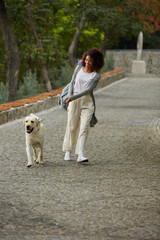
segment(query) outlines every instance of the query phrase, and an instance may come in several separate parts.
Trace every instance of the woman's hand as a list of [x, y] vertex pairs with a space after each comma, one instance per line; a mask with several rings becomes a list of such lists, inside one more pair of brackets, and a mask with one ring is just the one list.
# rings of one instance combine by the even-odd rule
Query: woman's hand
[[70, 97], [67, 97], [65, 101], [67, 103], [69, 103], [71, 101]]

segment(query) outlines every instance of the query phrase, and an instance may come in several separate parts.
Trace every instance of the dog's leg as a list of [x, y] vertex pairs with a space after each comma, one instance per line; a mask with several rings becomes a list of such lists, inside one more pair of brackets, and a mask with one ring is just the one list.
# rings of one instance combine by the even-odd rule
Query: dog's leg
[[39, 152], [37, 161], [42, 164], [43, 164], [43, 144], [40, 148], [39, 146]]
[[31, 149], [31, 145], [27, 144], [26, 147], [26, 151], [28, 159], [28, 162], [27, 167], [31, 167], [32, 163]]
[[37, 160], [37, 156], [36, 149], [37, 148], [33, 147], [33, 158], [36, 163], [38, 163]]

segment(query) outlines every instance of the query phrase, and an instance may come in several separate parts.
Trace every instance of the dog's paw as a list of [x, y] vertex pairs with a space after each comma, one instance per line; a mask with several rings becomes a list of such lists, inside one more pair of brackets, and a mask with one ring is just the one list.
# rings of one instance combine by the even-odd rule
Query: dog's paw
[[39, 162], [40, 164], [44, 164], [43, 160], [40, 160]]
[[28, 164], [27, 166], [28, 168], [32, 166], [32, 164]]
[[35, 161], [38, 165], [40, 161], [39, 160], [39, 159], [36, 159]]

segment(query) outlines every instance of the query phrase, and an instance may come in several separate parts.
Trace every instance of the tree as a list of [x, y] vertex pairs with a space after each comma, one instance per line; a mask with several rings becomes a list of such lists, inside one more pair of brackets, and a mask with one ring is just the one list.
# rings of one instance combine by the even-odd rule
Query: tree
[[81, 19], [78, 27], [74, 35], [73, 39], [69, 48], [69, 53], [68, 51], [70, 65], [73, 67], [75, 66], [76, 53], [77, 51], [79, 38], [81, 34], [84, 27], [84, 26], [86, 19], [86, 14], [85, 12]]
[[[116, 44], [121, 48], [127, 48], [129, 45], [131, 48], [135, 48], [136, 46], [137, 41], [137, 37], [140, 31], [143, 31], [144, 35], [144, 43], [150, 39], [151, 46], [153, 46], [151, 42], [151, 34], [155, 32], [160, 30], [160, 2], [156, 0], [134, 0], [130, 1], [124, 1], [117, 9], [117, 18], [118, 22], [117, 23], [120, 30], [120, 33], [119, 38], [120, 44]], [[114, 47], [117, 45], [113, 45]]]
[[[68, 4], [68, 11], [65, 12], [69, 15], [73, 15], [73, 17], [71, 17], [71, 20], [74, 27], [76, 26], [76, 29], [72, 39], [71, 43], [69, 47], [68, 55], [69, 57], [69, 61], [72, 67], [74, 67], [76, 62], [77, 55], [78, 49], [78, 45], [80, 38], [83, 33], [84, 28], [90, 27], [90, 25], [94, 23], [96, 17], [97, 19], [99, 15], [99, 14], [103, 8], [104, 5], [103, 0], [90, 0], [86, 1], [84, 0], [74, 1], [70, 0]], [[93, 16], [95, 17], [90, 17]]]
[[[32, 0], [28, 0], [29, 2], [29, 21], [33, 34], [38, 49], [43, 52], [43, 47], [42, 43], [39, 39], [36, 31], [34, 27], [33, 21], [33, 17], [32, 15], [33, 9]], [[47, 91], [51, 91], [52, 89], [52, 87], [49, 79], [47, 70], [46, 65], [42, 57], [42, 55], [40, 59], [40, 64], [43, 78]]]
[[[8, 28], [2, 17], [7, 10], [7, 15], [14, 38], [8, 37], [4, 42], [0, 33], [0, 43], [3, 43], [7, 46], [7, 41], [14, 39], [14, 43], [17, 44], [21, 62], [20, 60], [19, 74], [17, 74], [19, 86], [24, 80], [23, 78], [27, 71], [30, 70], [37, 73], [38, 82], [42, 83], [42, 71], [47, 80], [47, 70], [49, 78], [52, 82], [52, 87], [55, 86], [54, 79], [57, 80], [57, 75], [52, 73], [59, 73], [63, 65], [69, 60], [73, 66], [77, 59], [81, 57], [83, 52], [92, 47], [96, 47], [101, 49], [105, 53], [107, 49], [115, 48], [119, 47], [121, 42], [123, 43], [121, 46], [127, 48], [126, 42], [134, 42], [139, 32], [143, 30], [144, 36], [144, 42], [148, 38], [147, 47], [151, 46], [149, 36], [153, 35], [158, 43], [160, 34], [154, 35], [155, 31], [159, 32], [160, 26], [160, 3], [156, 0], [79, 0], [44, 0], [40, 1], [36, 0], [5, 0], [5, 5], [6, 11], [2, 8], [4, 1], [0, 1], [0, 19], [1, 30], [3, 28], [4, 36]], [[6, 62], [6, 56], [7, 54], [8, 69], [16, 63], [15, 61], [9, 64], [9, 59], [10, 55], [7, 47], [4, 53], [2, 44], [0, 44], [0, 67], [4, 69], [0, 73], [0, 79], [5, 83], [4, 78]], [[10, 86], [9, 82], [13, 84], [13, 80], [7, 78], [7, 84]], [[12, 52], [12, 59], [16, 60], [14, 56], [16, 48]], [[12, 85], [9, 90], [16, 89]], [[10, 77], [14, 76], [13, 72]], [[50, 76], [55, 76], [54, 78]]]
[[148, 0], [144, 1], [145, 0], [141, 1], [143, 6], [143, 10], [144, 10], [139, 17], [140, 20], [143, 21], [143, 27], [144, 31], [150, 32], [148, 33], [153, 33], [157, 31], [160, 31], [160, 2], [156, 0]]
[[8, 19], [6, 10], [5, 5], [3, 0], [0, 0], [0, 26], [2, 33], [4, 39], [7, 57], [7, 80], [6, 80], [9, 93], [9, 101], [13, 101], [16, 99], [17, 85], [18, 81], [19, 61], [19, 57], [18, 48], [16, 42], [15, 37]]
[[8, 11], [9, 15], [9, 19], [12, 25], [17, 41], [18, 48], [20, 53], [21, 63], [19, 71], [19, 85], [23, 82], [24, 75], [30, 70], [37, 73], [38, 80], [41, 84], [42, 80], [47, 90], [46, 85], [43, 78], [47, 79], [47, 73], [50, 67], [57, 68], [64, 61], [62, 56], [63, 52], [63, 47], [61, 44], [61, 40], [59, 40], [59, 36], [56, 35], [56, 22], [55, 17], [57, 12], [61, 5], [61, 0], [46, 0], [40, 1], [34, 0], [31, 1], [32, 8], [29, 12], [30, 5], [28, 0], [21, 1], [13, 0], [6, 0], [6, 7]]

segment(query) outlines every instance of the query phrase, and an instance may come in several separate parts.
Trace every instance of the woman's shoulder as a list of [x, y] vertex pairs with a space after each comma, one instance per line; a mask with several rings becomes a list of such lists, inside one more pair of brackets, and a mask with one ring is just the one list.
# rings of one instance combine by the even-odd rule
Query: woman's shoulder
[[76, 66], [75, 70], [80, 70], [82, 67], [81, 61], [79, 61]]
[[95, 71], [94, 73], [93, 71], [94, 76], [95, 76], [99, 77], [100, 75], [100, 73]]
[[94, 72], [94, 74], [93, 78], [95, 81], [99, 81], [101, 77], [100, 73], [98, 72]]

